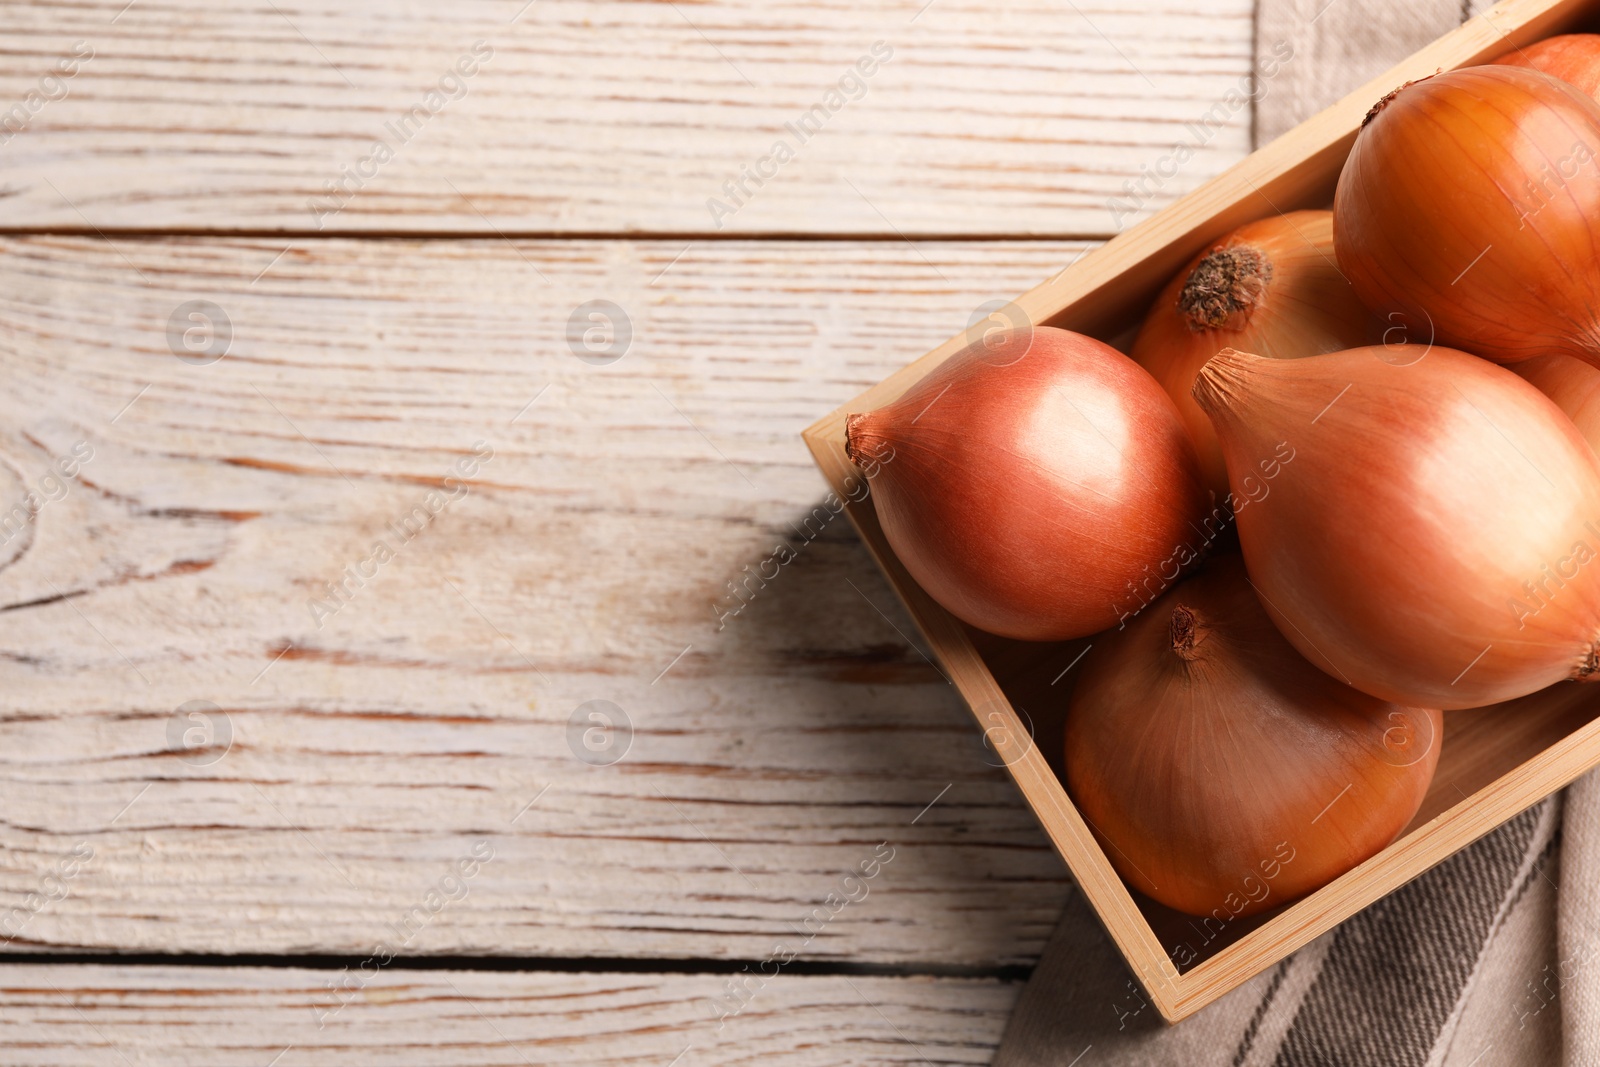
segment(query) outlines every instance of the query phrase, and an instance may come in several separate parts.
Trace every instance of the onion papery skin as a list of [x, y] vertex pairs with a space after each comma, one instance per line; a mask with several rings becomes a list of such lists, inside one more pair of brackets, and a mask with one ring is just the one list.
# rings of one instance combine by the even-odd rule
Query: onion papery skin
[[1228, 489], [1226, 468], [1210, 422], [1190, 394], [1198, 370], [1222, 347], [1234, 347], [1275, 358], [1293, 358], [1356, 347], [1378, 338], [1369, 312], [1336, 265], [1331, 210], [1293, 212], [1247, 224], [1209, 246], [1172, 279], [1153, 304], [1129, 352], [1171, 395], [1196, 448], [1207, 486], [1221, 497]]
[[1003, 636], [1028, 640], [1061, 640], [1098, 632], [1164, 589], [1198, 556], [1199, 531], [1210, 506], [1193, 450], [1171, 401], [1150, 375], [1126, 356], [1097, 340], [1053, 327], [996, 333], [953, 356], [896, 401], [879, 410], [847, 416], [846, 448], [859, 467], [877, 461], [871, 494], [885, 537], [913, 578], [948, 611], [971, 625]]
[[1258, 456], [1293, 449], [1263, 498], [1239, 509], [1236, 518], [1241, 547], [1252, 581], [1284, 636], [1312, 662], [1366, 693], [1402, 704], [1450, 709], [1483, 705], [1519, 697], [1568, 678], [1593, 679], [1600, 623], [1600, 462], [1569, 419], [1543, 394], [1507, 369], [1455, 350], [1381, 346], [1283, 362], [1224, 349], [1196, 380], [1196, 398], [1213, 419], [1233, 479], [1254, 470]]
[[1125, 880], [1150, 897], [1190, 915], [1210, 915], [1224, 921], [1265, 910], [1320, 887], [1390, 844], [1415, 814], [1433, 777], [1443, 736], [1440, 712], [1390, 704], [1347, 687], [1310, 664], [1283, 639], [1253, 593], [1238, 555], [1217, 556], [1121, 631], [1097, 642], [1081, 670], [1066, 722], [1065, 762], [1069, 792]]
[[1334, 230], [1338, 263], [1362, 299], [1395, 330], [1393, 340], [1450, 345], [1503, 363], [1553, 353], [1600, 361], [1600, 104], [1546, 73], [1509, 66], [1483, 66], [1442, 73], [1404, 87], [1376, 106], [1359, 134], [1337, 184]]
[[1510, 369], [1532, 384], [1553, 401], [1567, 416], [1596, 453], [1600, 455], [1600, 369], [1572, 357], [1549, 355], [1511, 364]]
[[1494, 63], [1537, 70], [1564, 81], [1593, 98], [1600, 92], [1600, 34], [1571, 34], [1550, 37], [1502, 56]]

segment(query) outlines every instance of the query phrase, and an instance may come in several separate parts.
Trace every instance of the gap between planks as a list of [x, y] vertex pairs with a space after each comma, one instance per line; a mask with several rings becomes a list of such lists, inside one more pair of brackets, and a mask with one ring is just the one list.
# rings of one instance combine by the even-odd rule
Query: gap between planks
[[[477, 971], [523, 973], [618, 973], [712, 975], [758, 972], [762, 960], [750, 959], [607, 957], [502, 957], [459, 955], [396, 957], [383, 967], [391, 971]], [[358, 969], [370, 959], [365, 955], [311, 954], [88, 953], [17, 952], [0, 956], [0, 965], [57, 966], [260, 968], [320, 970]], [[797, 976], [989, 979], [1005, 982], [1024, 982], [1032, 975], [1033, 965], [904, 964], [794, 959], [783, 966], [784, 973]]]
[[42, 236], [155, 240], [182, 239], [251, 239], [288, 240], [294, 243], [339, 240], [380, 241], [473, 241], [505, 239], [548, 242], [563, 241], [689, 241], [709, 243], [795, 242], [828, 243], [1017, 243], [1050, 244], [1068, 242], [1103, 243], [1116, 233], [1046, 234], [1010, 233], [937, 235], [933, 234], [909, 235], [888, 232], [855, 234], [843, 231], [816, 232], [798, 231], [732, 232], [673, 230], [606, 230], [587, 232], [512, 229], [499, 232], [389, 229], [376, 231], [326, 229], [312, 234], [280, 229], [186, 228], [99, 228], [55, 226], [33, 227], [0, 225], [0, 238]]

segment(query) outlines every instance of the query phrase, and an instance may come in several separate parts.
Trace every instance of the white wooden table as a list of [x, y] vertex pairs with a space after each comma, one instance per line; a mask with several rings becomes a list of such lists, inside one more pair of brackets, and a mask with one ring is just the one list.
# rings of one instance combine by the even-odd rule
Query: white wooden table
[[0, 1064], [985, 1063], [1068, 888], [1064, 871], [844, 521], [810, 521], [824, 494], [797, 435], [814, 418], [962, 327], [980, 303], [1012, 295], [1245, 154], [1253, 109], [1229, 111], [1171, 176], [1149, 176], [1251, 70], [1253, 2], [871, 0], [867, 3], [279, 0], [14, 0], [0, 17], [0, 562], [0, 938]]

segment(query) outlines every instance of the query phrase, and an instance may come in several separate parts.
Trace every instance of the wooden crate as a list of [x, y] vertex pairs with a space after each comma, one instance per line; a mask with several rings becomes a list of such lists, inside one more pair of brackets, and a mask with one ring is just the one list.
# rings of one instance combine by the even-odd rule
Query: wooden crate
[[[846, 506], [856, 527], [970, 708], [1161, 1016], [1174, 1023], [1194, 1012], [1600, 763], [1600, 688], [1566, 683], [1507, 705], [1447, 713], [1437, 776], [1415, 819], [1394, 844], [1313, 894], [1263, 914], [1222, 924], [1192, 920], [1131, 891], [1116, 873], [1064, 789], [1061, 771], [1062, 721], [1070, 683], [1059, 679], [1086, 643], [1030, 644], [1002, 639], [969, 628], [942, 609], [913, 581], [887, 545], [869, 498]], [[1589, 26], [1597, 11], [1583, 0], [1507, 0], [1399, 64], [1202, 187], [1022, 295], [1004, 312], [1012, 321], [1063, 327], [1114, 342], [1138, 322], [1161, 285], [1207, 243], [1247, 222], [1289, 210], [1329, 206], [1340, 170], [1368, 108], [1390, 90], [1411, 79], [1489, 59], [1549, 35]], [[847, 477], [858, 477], [843, 450], [845, 415], [887, 405], [970, 340], [963, 332], [812, 425], [803, 436], [834, 492], [847, 501]], [[1108, 1006], [1121, 991], [1107, 990]]]

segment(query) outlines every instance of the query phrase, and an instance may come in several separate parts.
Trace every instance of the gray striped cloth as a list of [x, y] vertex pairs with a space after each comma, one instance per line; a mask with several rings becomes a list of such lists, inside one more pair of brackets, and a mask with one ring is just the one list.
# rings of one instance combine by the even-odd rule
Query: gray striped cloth
[[[998, 1067], [1348, 1067], [1491, 1067], [1509, 1064], [1545, 1067], [1562, 1062], [1562, 1018], [1573, 989], [1574, 954], [1557, 951], [1557, 911], [1561, 797], [1542, 802], [1187, 1020], [1168, 1027], [1151, 1006], [1129, 1012], [1132, 976], [1085, 901], [1075, 893], [1017, 1006], [994, 1063]], [[1586, 1056], [1568, 1057], [1568, 1064], [1597, 1063], [1592, 1047]]]
[[[1167, 1027], [1152, 1006], [1143, 1008], [1134, 979], [1083, 898], [1073, 895], [1015, 1010], [995, 1060], [996, 1067], [1168, 1067], [1600, 1067], [1600, 779], [1597, 771], [1511, 821], [1180, 1024]], [[1257, 0], [1254, 128], [1258, 144], [1270, 140], [1467, 18], [1484, 18], [1485, 0]]]

